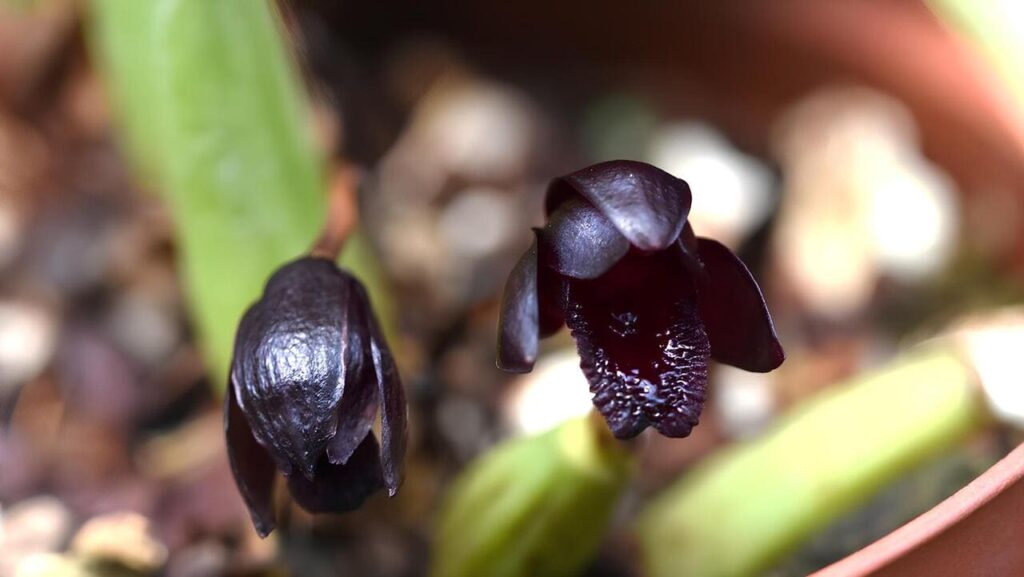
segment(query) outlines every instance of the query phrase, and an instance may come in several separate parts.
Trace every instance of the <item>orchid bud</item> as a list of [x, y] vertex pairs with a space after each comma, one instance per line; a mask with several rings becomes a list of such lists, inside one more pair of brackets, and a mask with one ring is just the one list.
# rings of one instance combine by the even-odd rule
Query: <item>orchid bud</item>
[[[311, 512], [342, 512], [358, 508], [370, 494], [385, 487], [392, 496], [398, 489], [406, 441], [406, 401], [398, 373], [362, 284], [327, 258], [306, 257], [282, 266], [268, 281], [261, 299], [246, 312], [238, 328], [225, 405], [225, 425], [230, 466], [258, 533], [264, 537], [275, 528], [273, 488], [276, 470], [284, 474], [293, 500]], [[380, 444], [372, 430], [379, 411], [381, 418]]]

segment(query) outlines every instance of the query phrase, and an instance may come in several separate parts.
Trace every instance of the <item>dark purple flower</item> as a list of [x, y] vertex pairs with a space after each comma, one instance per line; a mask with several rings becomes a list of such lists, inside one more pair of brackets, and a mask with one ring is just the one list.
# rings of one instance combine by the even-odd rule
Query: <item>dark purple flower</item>
[[[225, 425], [228, 451], [234, 476], [259, 534], [264, 537], [276, 526], [272, 499], [275, 469], [284, 473], [293, 499], [310, 512], [340, 512], [355, 509], [374, 491], [386, 487], [392, 496], [398, 489], [406, 440], [406, 406], [404, 392], [390, 352], [373, 313], [364, 287], [354, 278], [327, 259], [308, 257], [291, 262], [278, 270], [267, 283], [262, 298], [247, 311], [239, 325], [225, 406]], [[381, 417], [381, 441], [380, 446], [371, 429], [380, 408]]]
[[612, 161], [598, 164], [553, 181], [546, 194], [548, 221], [510, 275], [502, 302], [497, 355], [498, 368], [514, 372], [530, 372], [537, 356], [539, 338], [555, 333], [565, 324], [572, 330], [595, 404], [617, 438], [633, 438], [650, 425], [668, 437], [686, 437], [698, 421], [704, 402], [709, 357], [749, 371], [766, 372], [778, 367], [785, 359], [760, 289], [743, 263], [727, 248], [714, 240], [696, 237], [687, 221], [691, 200], [688, 184], [649, 164], [629, 161]]

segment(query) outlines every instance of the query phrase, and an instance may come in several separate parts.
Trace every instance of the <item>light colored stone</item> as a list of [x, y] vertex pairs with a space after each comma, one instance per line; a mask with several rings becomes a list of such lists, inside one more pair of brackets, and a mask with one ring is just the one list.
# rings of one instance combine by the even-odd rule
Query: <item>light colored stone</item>
[[73, 538], [70, 549], [74, 553], [83, 558], [116, 562], [128, 568], [145, 573], [155, 571], [166, 563], [167, 553], [165, 546], [153, 537], [148, 519], [136, 513], [122, 512], [96, 517], [87, 521]]
[[39, 496], [16, 503], [6, 511], [0, 512], [0, 575], [12, 575], [22, 562], [35, 555], [54, 552], [58, 549], [67, 537], [73, 521], [71, 513], [59, 500], [50, 496]]

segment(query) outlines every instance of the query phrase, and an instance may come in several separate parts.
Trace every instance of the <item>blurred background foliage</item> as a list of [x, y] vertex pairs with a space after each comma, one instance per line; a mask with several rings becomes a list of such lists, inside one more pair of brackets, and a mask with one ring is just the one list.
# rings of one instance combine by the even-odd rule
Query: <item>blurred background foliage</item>
[[[965, 347], [946, 327], [1024, 300], [1024, 14], [1014, 0], [795, 0], [653, 3], [450, 3], [223, 0], [2, 0], [0, 4], [0, 512], [0, 574], [7, 575], [458, 575], [802, 575], [865, 546], [949, 495], [1019, 443], [1020, 395], [996, 403], [979, 392], [1015, 376], [1016, 346]], [[720, 239], [743, 256], [763, 286], [789, 358], [778, 372], [759, 376], [716, 366], [703, 423], [688, 440], [644, 437], [631, 447], [610, 444], [588, 425], [589, 399], [568, 334], [546, 342], [535, 373], [513, 379], [493, 368], [496, 304], [506, 276], [540, 221], [545, 182], [590, 162], [617, 157], [647, 160], [687, 180], [695, 193], [691, 220], [698, 233]], [[346, 516], [314, 519], [282, 502], [283, 529], [266, 541], [256, 539], [225, 465], [219, 403], [237, 319], [275, 267], [307, 250], [317, 234], [340, 169], [360, 174], [352, 203], [361, 227], [341, 261], [366, 283], [389, 328], [410, 397], [412, 428], [407, 478], [400, 494]], [[937, 334], [948, 335], [921, 349], [915, 344]]]

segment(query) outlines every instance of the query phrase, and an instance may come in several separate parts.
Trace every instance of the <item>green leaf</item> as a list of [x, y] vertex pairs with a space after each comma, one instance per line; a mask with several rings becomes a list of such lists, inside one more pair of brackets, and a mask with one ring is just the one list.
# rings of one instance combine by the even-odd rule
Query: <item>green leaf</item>
[[128, 144], [127, 148], [145, 181], [158, 181], [157, 171], [160, 166], [161, 155], [159, 151], [163, 138], [159, 131], [163, 117], [156, 114], [157, 90], [153, 58], [154, 50], [153, 45], [157, 14], [162, 2], [157, 0], [140, 2], [128, 0], [94, 0], [89, 15], [88, 37], [92, 51], [103, 74], [107, 90], [118, 116], [117, 120]]
[[486, 454], [463, 473], [451, 488], [441, 514], [432, 573], [435, 577], [565, 577], [578, 574], [592, 558], [605, 533], [613, 510], [632, 470], [629, 456], [608, 433], [600, 419], [583, 418], [568, 422], [556, 430], [537, 436], [510, 440]]
[[698, 465], [646, 506], [636, 524], [649, 577], [740, 577], [760, 575], [800, 543], [874, 495], [876, 491], [932, 457], [959, 444], [989, 421], [990, 415], [977, 388], [976, 375], [950, 343], [925, 348], [870, 375], [859, 377], [820, 394], [785, 416], [773, 431], [757, 440], [721, 452]]
[[259, 295], [266, 279], [279, 265], [307, 251], [321, 228], [324, 211], [323, 162], [313, 143], [305, 97], [283, 39], [280, 22], [270, 3], [260, 0], [94, 0], [93, 45], [103, 65], [128, 140], [145, 175], [153, 179], [172, 208], [179, 236], [180, 260], [190, 304], [216, 382], [221, 385], [230, 360], [235, 330], [241, 314]]

